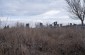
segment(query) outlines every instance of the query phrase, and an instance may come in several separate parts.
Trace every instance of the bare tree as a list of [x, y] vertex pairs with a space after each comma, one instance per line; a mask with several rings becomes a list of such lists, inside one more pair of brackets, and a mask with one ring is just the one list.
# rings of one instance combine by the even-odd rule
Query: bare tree
[[67, 3], [69, 7], [69, 9], [71, 13], [72, 15], [73, 13], [73, 17], [74, 15], [77, 19], [81, 20], [82, 27], [84, 25], [85, 13], [85, 0], [65, 0]]
[[15, 24], [15, 27], [19, 28], [23, 28], [24, 27], [24, 23], [18, 22]]

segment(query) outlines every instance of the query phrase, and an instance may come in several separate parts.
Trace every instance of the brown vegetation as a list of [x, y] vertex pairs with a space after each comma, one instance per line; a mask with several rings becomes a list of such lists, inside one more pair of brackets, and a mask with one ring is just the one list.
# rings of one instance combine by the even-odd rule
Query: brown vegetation
[[27, 28], [29, 29], [23, 28], [9, 28], [11, 29], [6, 29], [0, 30], [0, 55], [85, 55], [85, 33], [84, 35], [85, 31], [85, 30], [81, 29], [67, 28], [33, 28], [35, 29], [31, 28]]

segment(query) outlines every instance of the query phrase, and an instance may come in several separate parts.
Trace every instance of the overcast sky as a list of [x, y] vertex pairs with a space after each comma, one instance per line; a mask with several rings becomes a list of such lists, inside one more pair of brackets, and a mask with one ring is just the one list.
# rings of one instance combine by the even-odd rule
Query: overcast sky
[[65, 4], [64, 0], [0, 0], [0, 15], [3, 16], [32, 16], [41, 14], [50, 10], [59, 10], [63, 8], [64, 8]]
[[16, 22], [14, 21], [21, 22], [37, 22], [35, 21], [40, 22], [49, 22], [58, 21], [60, 23], [64, 23], [73, 22], [68, 20], [72, 20], [67, 18], [69, 18], [67, 11], [67, 6], [65, 1], [63, 0], [0, 0], [0, 16], [1, 18], [0, 19], [4, 21], [7, 21], [7, 17], [8, 17], [8, 21], [13, 22], [13, 21]]

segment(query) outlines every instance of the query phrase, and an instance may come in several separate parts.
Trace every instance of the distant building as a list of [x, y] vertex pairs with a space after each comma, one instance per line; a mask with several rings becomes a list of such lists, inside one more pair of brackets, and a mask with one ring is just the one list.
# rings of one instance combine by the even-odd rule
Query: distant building
[[53, 27], [51, 23], [49, 26], [51, 29]]
[[43, 28], [44, 27], [43, 23], [39, 22], [41, 23], [37, 23], [36, 26], [35, 24], [36, 28]]
[[26, 27], [29, 28], [29, 23], [28, 24], [27, 22]]
[[57, 25], [57, 21], [55, 22], [54, 23], [54, 27], [58, 26]]
[[62, 24], [60, 24], [60, 27], [62, 27]]
[[72, 23], [70, 23], [70, 26], [72, 26]]
[[40, 27], [43, 27], [43, 23], [40, 23]]
[[4, 29], [8, 29], [9, 27], [9, 25], [8, 25], [4, 27]]

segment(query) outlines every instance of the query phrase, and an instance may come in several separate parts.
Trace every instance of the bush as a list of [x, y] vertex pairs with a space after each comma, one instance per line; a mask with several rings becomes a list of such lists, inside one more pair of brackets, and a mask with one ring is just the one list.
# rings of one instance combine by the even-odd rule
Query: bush
[[38, 28], [40, 29], [36, 28], [27, 28], [29, 29], [25, 28], [11, 28], [9, 29], [4, 29], [0, 30], [0, 55], [85, 55], [85, 33], [84, 35], [85, 31], [85, 30], [80, 29], [68, 28]]

